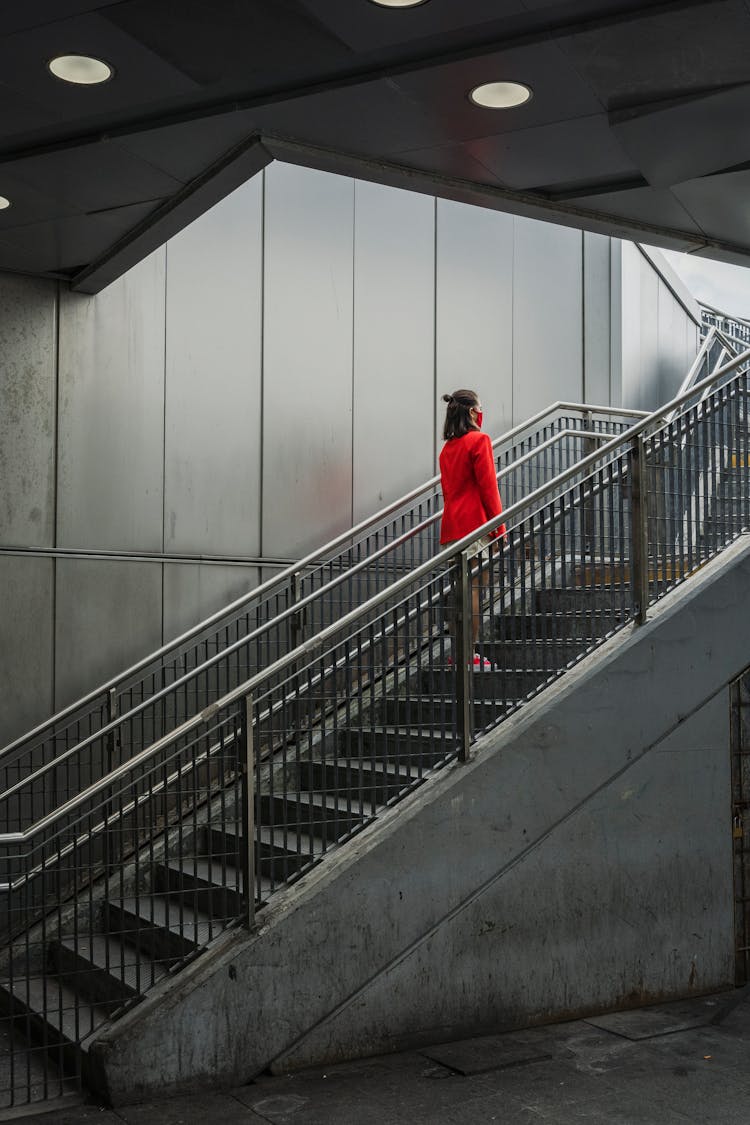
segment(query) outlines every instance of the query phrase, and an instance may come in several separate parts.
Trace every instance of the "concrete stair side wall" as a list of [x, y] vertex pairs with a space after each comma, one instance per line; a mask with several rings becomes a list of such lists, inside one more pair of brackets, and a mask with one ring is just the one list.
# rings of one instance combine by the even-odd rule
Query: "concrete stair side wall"
[[91, 1050], [100, 1087], [116, 1105], [162, 1089], [244, 1082], [266, 1067], [280, 1070], [664, 999], [730, 988], [734, 975], [728, 683], [750, 663], [750, 545], [746, 536], [655, 609], [645, 627], [629, 627], [477, 746], [474, 761], [445, 770], [265, 908], [257, 933], [225, 933], [213, 948], [103, 1034]]

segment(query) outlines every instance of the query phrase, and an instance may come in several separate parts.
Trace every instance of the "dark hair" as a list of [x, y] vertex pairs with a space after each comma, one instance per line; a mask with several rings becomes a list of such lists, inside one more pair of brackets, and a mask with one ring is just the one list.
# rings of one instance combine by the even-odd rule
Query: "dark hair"
[[479, 406], [479, 398], [475, 391], [465, 389], [461, 389], [449, 394], [442, 395], [443, 400], [448, 404], [443, 431], [443, 439], [447, 440], [465, 435], [468, 432], [477, 428], [470, 416], [470, 409]]

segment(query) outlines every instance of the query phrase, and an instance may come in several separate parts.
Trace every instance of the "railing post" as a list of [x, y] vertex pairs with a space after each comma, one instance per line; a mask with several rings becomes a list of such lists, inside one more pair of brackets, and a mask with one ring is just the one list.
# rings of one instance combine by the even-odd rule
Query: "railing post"
[[637, 624], [643, 624], [646, 620], [648, 601], [648, 505], [644, 439], [642, 432], [632, 439], [631, 448], [631, 592], [634, 618]]
[[[104, 837], [105, 855], [104, 860], [105, 868], [109, 874], [120, 864], [122, 849], [124, 826], [121, 820], [119, 830], [107, 827]], [[106, 773], [110, 774], [118, 763], [121, 735], [118, 727], [106, 734]], [[115, 722], [119, 716], [118, 696], [116, 687], [112, 687], [108, 692], [107, 701], [107, 724]], [[110, 797], [105, 806], [105, 815], [108, 821], [115, 816], [115, 808], [114, 803]]]
[[471, 684], [473, 652], [471, 578], [472, 561], [466, 551], [456, 559], [455, 582], [455, 646], [454, 657], [456, 680], [456, 718], [458, 742], [458, 756], [460, 761], [468, 761], [470, 757], [471, 737]]
[[239, 768], [241, 777], [242, 835], [240, 843], [240, 860], [243, 883], [243, 895], [246, 909], [245, 924], [250, 927], [255, 922], [255, 847], [254, 840], [255, 826], [254, 757], [253, 734], [253, 704], [251, 694], [242, 699], [242, 734], [239, 747]]
[[[295, 648], [304, 640], [305, 611], [295, 610], [290, 619], [291, 647]], [[295, 572], [290, 579], [290, 605], [296, 605], [303, 593], [303, 586], [304, 578], [301, 572]]]

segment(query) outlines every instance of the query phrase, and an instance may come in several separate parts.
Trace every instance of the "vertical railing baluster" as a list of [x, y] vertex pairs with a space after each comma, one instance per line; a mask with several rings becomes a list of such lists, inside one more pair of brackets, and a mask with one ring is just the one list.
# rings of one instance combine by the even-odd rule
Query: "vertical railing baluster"
[[253, 696], [249, 694], [243, 697], [241, 710], [242, 736], [239, 742], [238, 765], [241, 777], [242, 827], [242, 843], [240, 849], [241, 867], [245, 916], [243, 920], [247, 926], [253, 926], [255, 919], [255, 801], [254, 768], [253, 709]]
[[461, 761], [469, 761], [470, 753], [472, 724], [471, 719], [471, 682], [473, 653], [472, 630], [473, 621], [472, 613], [471, 577], [472, 563], [469, 554], [465, 551], [457, 558], [454, 572], [455, 580], [455, 626], [456, 648], [454, 655], [456, 682], [456, 720], [458, 740], [458, 756]]
[[630, 459], [631, 481], [631, 596], [633, 617], [638, 624], [645, 623], [648, 604], [648, 537], [647, 504], [644, 439], [641, 432], [631, 441]]

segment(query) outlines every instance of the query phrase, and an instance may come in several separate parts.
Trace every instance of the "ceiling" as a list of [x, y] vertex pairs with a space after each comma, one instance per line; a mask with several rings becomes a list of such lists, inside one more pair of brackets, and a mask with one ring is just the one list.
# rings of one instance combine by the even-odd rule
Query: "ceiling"
[[[369, 0], [26, 0], [4, 6], [0, 36], [0, 193], [12, 202], [0, 215], [0, 270], [68, 280], [77, 291], [96, 292], [275, 158], [743, 264], [750, 263], [750, 0], [430, 0], [410, 9], [384, 8]], [[46, 63], [63, 53], [90, 54], [113, 65], [115, 76], [102, 86], [74, 87], [51, 76]], [[490, 110], [472, 105], [467, 94], [480, 82], [521, 81], [534, 92], [530, 101], [512, 110]]]

